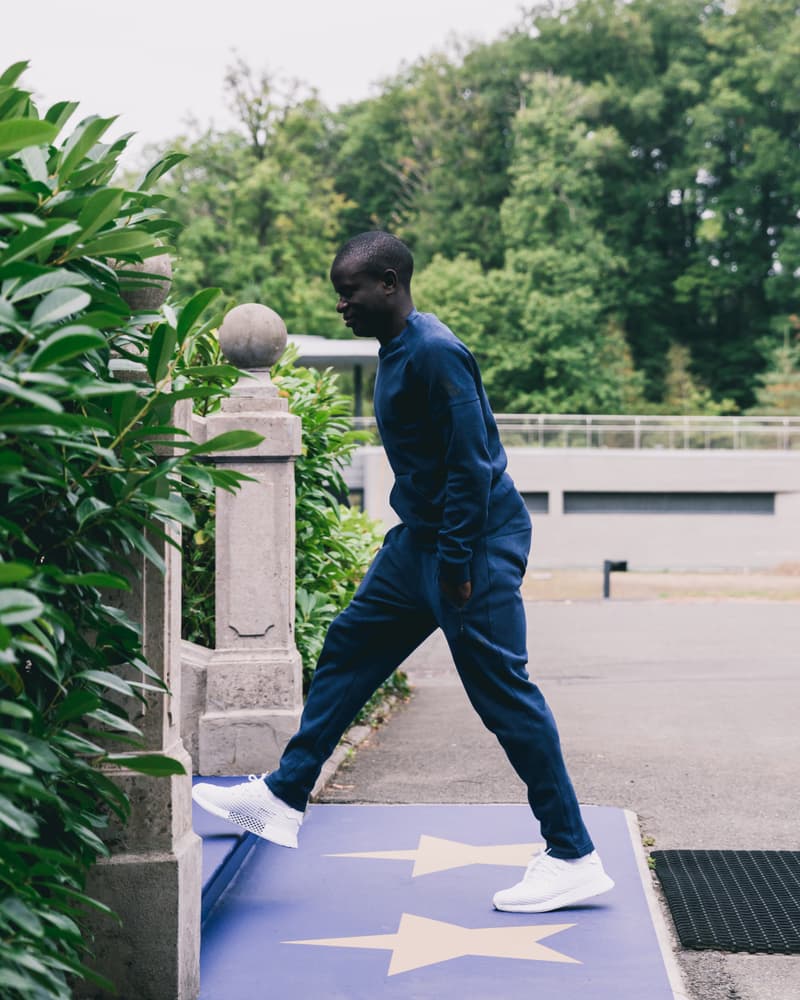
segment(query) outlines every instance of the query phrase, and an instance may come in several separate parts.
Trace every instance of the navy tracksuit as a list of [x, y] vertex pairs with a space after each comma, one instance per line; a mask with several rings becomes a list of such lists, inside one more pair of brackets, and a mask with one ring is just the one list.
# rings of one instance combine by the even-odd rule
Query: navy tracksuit
[[[390, 500], [402, 523], [391, 529], [349, 606], [338, 616], [329, 629], [306, 702], [299, 730], [286, 747], [278, 769], [265, 779], [273, 792], [294, 808], [302, 810], [323, 765], [358, 711], [393, 670], [439, 626], [443, 631], [468, 697], [486, 726], [494, 733], [527, 788], [529, 801], [552, 856], [570, 859], [593, 850], [562, 756], [555, 721], [541, 693], [527, 675], [526, 622], [520, 591], [531, 542], [530, 517], [506, 470], [506, 459], [476, 363], [466, 347], [435, 316], [414, 311], [401, 334], [381, 347], [374, 401], [379, 431], [396, 480]], [[473, 594], [461, 609], [450, 602], [440, 589], [440, 578], [455, 585], [470, 580]]]

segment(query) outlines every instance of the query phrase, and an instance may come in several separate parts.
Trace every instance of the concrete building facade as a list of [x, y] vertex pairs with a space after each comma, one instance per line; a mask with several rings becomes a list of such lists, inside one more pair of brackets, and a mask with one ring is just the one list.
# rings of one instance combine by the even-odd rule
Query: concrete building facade
[[[631, 570], [766, 569], [800, 561], [800, 453], [790, 450], [508, 447], [509, 471], [529, 507], [534, 525], [533, 565], [544, 568], [597, 567], [606, 559], [627, 560]], [[398, 521], [388, 502], [393, 478], [381, 446], [361, 448], [347, 474], [349, 487], [361, 495], [364, 510], [389, 527]]]

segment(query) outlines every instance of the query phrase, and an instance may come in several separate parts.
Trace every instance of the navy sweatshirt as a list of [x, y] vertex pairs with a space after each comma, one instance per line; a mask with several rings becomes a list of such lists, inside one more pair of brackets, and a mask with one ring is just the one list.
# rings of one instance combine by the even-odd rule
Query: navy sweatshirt
[[413, 310], [402, 333], [381, 347], [373, 403], [381, 439], [396, 480], [389, 499], [392, 507], [420, 544], [436, 547], [441, 577], [456, 585], [471, 579], [470, 565], [476, 540], [482, 535], [492, 533], [524, 506], [506, 470], [507, 461], [475, 360], [464, 344], [435, 316]]

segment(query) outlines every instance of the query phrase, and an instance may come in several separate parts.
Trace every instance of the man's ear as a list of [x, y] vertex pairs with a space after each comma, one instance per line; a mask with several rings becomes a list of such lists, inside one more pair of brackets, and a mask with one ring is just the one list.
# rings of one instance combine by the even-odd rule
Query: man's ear
[[387, 293], [395, 293], [399, 287], [399, 283], [397, 274], [395, 270], [388, 267], [384, 272], [382, 282]]

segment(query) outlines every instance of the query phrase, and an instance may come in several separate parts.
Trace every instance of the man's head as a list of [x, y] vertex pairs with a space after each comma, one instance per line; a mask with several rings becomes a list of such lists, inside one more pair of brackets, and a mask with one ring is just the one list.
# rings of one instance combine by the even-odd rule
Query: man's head
[[374, 336], [384, 342], [401, 331], [413, 306], [410, 293], [410, 286], [413, 269], [413, 258], [405, 244], [394, 236], [381, 231], [369, 231], [361, 234], [348, 241], [338, 252], [332, 264], [330, 278], [339, 297], [337, 308], [346, 323], [357, 336]]

